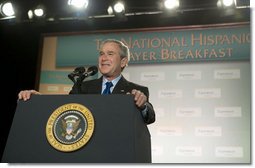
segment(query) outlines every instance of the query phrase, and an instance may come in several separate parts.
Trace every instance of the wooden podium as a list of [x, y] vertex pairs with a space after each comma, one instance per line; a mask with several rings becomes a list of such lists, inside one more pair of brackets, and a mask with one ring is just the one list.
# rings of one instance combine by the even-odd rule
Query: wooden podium
[[[151, 145], [150, 134], [146, 125], [143, 121], [141, 114], [136, 107], [131, 95], [33, 95], [29, 101], [19, 101], [16, 110], [3, 155], [2, 162], [9, 163], [151, 163]], [[92, 136], [84, 146], [77, 150], [69, 152], [60, 151], [51, 146], [46, 136], [46, 127], [48, 119], [56, 109], [68, 103], [77, 103], [82, 105], [91, 111], [94, 119], [94, 130]]]

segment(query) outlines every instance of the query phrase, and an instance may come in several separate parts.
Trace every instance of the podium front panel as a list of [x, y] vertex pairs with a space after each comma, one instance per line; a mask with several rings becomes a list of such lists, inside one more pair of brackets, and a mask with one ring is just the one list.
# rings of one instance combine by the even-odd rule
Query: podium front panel
[[[151, 148], [150, 135], [147, 127], [143, 120], [140, 112], [135, 106], [132, 95], [33, 95], [30, 100], [18, 102], [17, 108], [14, 117], [3, 155], [2, 162], [13, 163], [138, 163], [151, 163]], [[54, 149], [47, 140], [46, 135], [46, 124], [51, 114], [59, 107], [69, 103], [76, 103], [81, 104], [90, 110], [94, 118], [95, 127], [91, 138], [83, 147], [75, 151], [69, 152], [64, 152]]]

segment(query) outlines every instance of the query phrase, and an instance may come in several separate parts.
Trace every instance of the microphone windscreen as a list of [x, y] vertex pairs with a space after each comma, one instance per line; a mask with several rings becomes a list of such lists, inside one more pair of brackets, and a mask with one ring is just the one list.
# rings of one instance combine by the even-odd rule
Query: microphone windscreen
[[74, 72], [80, 74], [84, 73], [85, 72], [85, 68], [83, 67], [79, 67], [75, 68]]
[[97, 66], [92, 66], [88, 68], [88, 72], [91, 72], [90, 76], [91, 74], [91, 76], [95, 75], [98, 71], [98, 70]]

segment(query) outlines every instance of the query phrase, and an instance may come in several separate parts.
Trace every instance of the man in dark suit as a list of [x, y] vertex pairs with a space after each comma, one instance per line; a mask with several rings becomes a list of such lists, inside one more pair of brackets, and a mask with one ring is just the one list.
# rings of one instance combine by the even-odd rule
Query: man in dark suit
[[[112, 39], [107, 39], [100, 45], [100, 49], [98, 61], [98, 66], [99, 70], [102, 75], [103, 76], [98, 79], [88, 81], [84, 81], [78, 85], [76, 83], [72, 88], [69, 94], [130, 94], [134, 95], [134, 101], [137, 107], [141, 112], [145, 123], [148, 124], [155, 122], [155, 113], [152, 105], [149, 101], [149, 91], [147, 87], [136, 84], [128, 81], [123, 77], [121, 73], [128, 64], [130, 56], [129, 48], [120, 41]], [[34, 90], [24, 90], [19, 93], [19, 99], [23, 99], [26, 100], [30, 98], [31, 94], [41, 94]]]

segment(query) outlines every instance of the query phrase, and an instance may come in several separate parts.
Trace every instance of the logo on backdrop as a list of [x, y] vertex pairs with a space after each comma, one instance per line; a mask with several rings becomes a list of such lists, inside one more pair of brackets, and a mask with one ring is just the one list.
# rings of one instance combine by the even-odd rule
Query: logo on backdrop
[[74, 103], [69, 103], [71, 104], [66, 104], [61, 106], [54, 111], [49, 118], [46, 127], [46, 135], [47, 139], [51, 146], [60, 151], [65, 152], [71, 152], [79, 149], [83, 147], [90, 139], [93, 133], [94, 129], [94, 119], [89, 109], [82, 105]]

